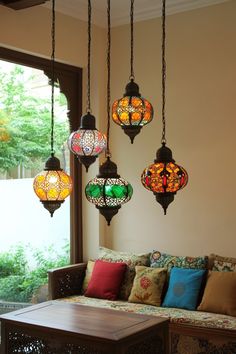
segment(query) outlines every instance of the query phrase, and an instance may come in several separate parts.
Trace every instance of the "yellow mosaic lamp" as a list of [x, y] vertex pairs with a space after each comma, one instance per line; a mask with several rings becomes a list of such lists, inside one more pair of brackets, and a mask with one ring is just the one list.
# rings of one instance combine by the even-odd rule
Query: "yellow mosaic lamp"
[[52, 36], [52, 53], [51, 57], [52, 71], [52, 77], [51, 81], [52, 85], [51, 98], [51, 155], [46, 162], [44, 170], [35, 176], [33, 186], [34, 191], [42, 203], [45, 208], [49, 211], [52, 217], [55, 210], [59, 208], [64, 201], [65, 198], [69, 196], [72, 190], [72, 181], [71, 177], [62, 170], [60, 166], [60, 160], [54, 156], [54, 100], [55, 72], [54, 64], [55, 62], [55, 0], [52, 0], [52, 28], [51, 32]]
[[139, 92], [139, 86], [135, 83], [133, 77], [130, 82], [127, 84], [125, 93], [123, 98], [117, 100], [113, 103], [112, 108], [112, 118], [115, 123], [121, 126], [124, 131], [130, 138], [132, 144], [135, 137], [140, 131], [143, 126], [151, 122], [153, 118], [153, 108], [151, 104], [147, 99], [143, 98]]
[[130, 82], [126, 86], [125, 92], [122, 99], [116, 99], [112, 106], [112, 118], [115, 123], [122, 127], [124, 131], [130, 138], [132, 145], [136, 135], [138, 134], [143, 126], [151, 122], [153, 118], [153, 108], [150, 102], [146, 99], [142, 97], [139, 91], [139, 87], [135, 81], [134, 70], [133, 66], [134, 57], [133, 53], [134, 41], [133, 27], [134, 17], [134, 0], [130, 0], [130, 49], [131, 53], [130, 58]]
[[64, 172], [60, 167], [60, 161], [53, 155], [46, 161], [45, 168], [43, 171], [36, 175], [33, 184], [34, 191], [42, 203], [45, 208], [50, 212], [51, 216], [53, 216], [54, 211], [58, 209], [64, 201], [70, 194], [72, 190], [72, 181], [71, 177]]

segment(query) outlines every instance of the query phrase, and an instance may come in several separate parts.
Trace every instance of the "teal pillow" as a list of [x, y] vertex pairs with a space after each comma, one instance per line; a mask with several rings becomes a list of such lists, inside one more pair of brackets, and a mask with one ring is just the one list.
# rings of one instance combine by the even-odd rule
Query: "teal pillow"
[[205, 270], [193, 269], [188, 269], [173, 267], [171, 271], [168, 289], [162, 305], [163, 307], [167, 307], [182, 308], [192, 310], [196, 309], [197, 305], [198, 298], [202, 283], [205, 272]]

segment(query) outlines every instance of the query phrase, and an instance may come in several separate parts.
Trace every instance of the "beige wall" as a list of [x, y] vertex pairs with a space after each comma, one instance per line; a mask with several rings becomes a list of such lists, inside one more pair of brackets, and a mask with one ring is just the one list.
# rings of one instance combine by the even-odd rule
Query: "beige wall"
[[[167, 17], [167, 144], [173, 151], [176, 162], [186, 168], [189, 174], [189, 185], [177, 194], [174, 202], [170, 205], [166, 217], [152, 194], [144, 189], [140, 182], [140, 175], [143, 169], [154, 161], [156, 150], [160, 147], [161, 131], [161, 53], [160, 43], [161, 19], [135, 23], [135, 74], [141, 93], [153, 103], [155, 111], [154, 121], [143, 129], [131, 146], [128, 138], [118, 126], [111, 124], [112, 159], [118, 164], [118, 172], [134, 186], [134, 194], [132, 200], [124, 205], [108, 228], [92, 204], [85, 202], [83, 210], [84, 218], [84, 247], [85, 259], [96, 255], [99, 244], [121, 250], [148, 251], [154, 248], [178, 254], [194, 255], [215, 252], [236, 257], [235, 216], [235, 193], [236, 168], [234, 163], [236, 147], [235, 131], [236, 127], [235, 89], [236, 75], [236, 23], [235, 19], [236, 2], [232, 1], [227, 3]], [[18, 12], [0, 6], [0, 45], [50, 58], [50, 10], [38, 7]], [[86, 68], [86, 23], [58, 14], [57, 19], [56, 60]], [[102, 129], [105, 125], [105, 55], [106, 35], [104, 30], [94, 27], [93, 38], [93, 50], [97, 54], [93, 56], [92, 69], [92, 107]], [[122, 26], [112, 30], [112, 99], [121, 97], [129, 76], [129, 26]], [[96, 175], [98, 168], [98, 164], [90, 167], [89, 173], [84, 175], [84, 184]]]
[[[106, 229], [106, 245], [119, 250], [147, 251], [155, 248], [173, 253], [195, 255], [216, 252], [225, 255], [236, 256], [236, 190], [235, 186], [236, 174], [236, 134], [236, 43], [236, 1], [204, 8], [167, 17], [167, 95], [166, 110], [168, 146], [172, 149], [176, 162], [186, 168], [189, 174], [189, 184], [185, 189], [177, 193], [165, 216], [160, 205], [156, 201], [152, 193], [143, 188], [140, 182], [140, 175], [143, 169], [154, 161], [156, 150], [160, 147], [161, 131], [161, 50], [160, 43], [161, 19], [152, 20], [135, 24], [135, 68], [136, 80], [140, 87], [141, 93], [153, 103], [155, 111], [154, 121], [148, 126], [144, 127], [132, 146], [128, 138], [119, 127], [113, 124], [111, 134], [113, 158], [118, 164], [120, 174], [133, 184], [134, 190], [133, 199], [123, 207], [112, 222], [112, 226]], [[129, 27], [124, 26], [113, 29], [112, 84], [112, 99], [121, 97], [129, 76], [129, 50], [128, 45]]]
[[[51, 52], [51, 12], [48, 8], [39, 7], [18, 11], [14, 11], [0, 5], [0, 45], [5, 47], [48, 58], [50, 58]], [[86, 83], [87, 47], [87, 24], [83, 22], [58, 13], [56, 17], [56, 60], [62, 62], [80, 67], [84, 69], [84, 84]], [[92, 32], [92, 51], [91, 74], [91, 101], [92, 109], [98, 121], [97, 126], [99, 126], [99, 117], [101, 121], [101, 126], [105, 115], [104, 96], [104, 92], [106, 85], [104, 81], [105, 59], [104, 47], [106, 42], [105, 32], [104, 30], [94, 26]], [[83, 221], [84, 234], [90, 237], [84, 237], [84, 253], [86, 258], [96, 253], [99, 243], [99, 216], [97, 210], [85, 201], [83, 211]], [[84, 173], [84, 184], [97, 173], [98, 162], [90, 167], [89, 174]], [[84, 87], [83, 94], [85, 102], [86, 92], [86, 84]]]

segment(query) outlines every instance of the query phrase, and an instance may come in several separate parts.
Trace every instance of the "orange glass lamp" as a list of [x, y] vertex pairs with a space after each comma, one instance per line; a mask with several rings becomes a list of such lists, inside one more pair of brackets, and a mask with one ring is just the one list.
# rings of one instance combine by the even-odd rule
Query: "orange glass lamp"
[[135, 0], [130, 0], [131, 5], [130, 8], [130, 20], [131, 40], [130, 47], [131, 51], [130, 66], [130, 82], [126, 86], [125, 92], [122, 98], [115, 101], [112, 106], [112, 118], [115, 123], [122, 127], [124, 131], [130, 138], [132, 145], [136, 135], [138, 134], [143, 126], [151, 122], [153, 118], [153, 108], [150, 102], [146, 99], [142, 97], [139, 91], [139, 86], [135, 82], [133, 63], [134, 56], [133, 53], [133, 44], [134, 40], [133, 31], [134, 1]]
[[130, 138], [132, 144], [135, 137], [140, 131], [143, 126], [151, 122], [153, 118], [153, 107], [149, 101], [141, 97], [141, 95], [139, 92], [139, 86], [135, 83], [133, 78], [131, 78], [131, 81], [127, 84], [125, 93], [123, 98], [117, 100], [113, 103], [112, 108], [112, 118], [115, 123], [121, 126], [124, 131]]
[[188, 181], [188, 174], [184, 168], [176, 164], [172, 156], [172, 152], [166, 145], [166, 139], [165, 135], [166, 131], [165, 110], [165, 104], [166, 100], [165, 96], [166, 82], [166, 72], [165, 49], [165, 40], [166, 36], [165, 29], [165, 22], [166, 16], [165, 14], [166, 0], [162, 0], [162, 74], [162, 121], [163, 125], [161, 142], [162, 146], [156, 151], [156, 158], [153, 164], [145, 168], [141, 176], [141, 182], [146, 189], [153, 192], [156, 198], [156, 201], [162, 205], [165, 215], [169, 204], [172, 202], [177, 191], [185, 187]]
[[170, 149], [163, 143], [161, 148], [157, 150], [156, 158], [153, 165], [152, 164], [144, 170], [141, 177], [141, 181], [144, 187], [149, 190], [153, 192], [156, 197], [157, 202], [161, 204], [163, 208], [165, 215], [169, 204], [174, 201], [174, 196], [177, 191], [185, 187], [188, 181], [188, 175], [185, 169], [179, 165], [175, 164], [175, 161], [172, 157], [172, 153]]
[[55, 0], [52, 0], [52, 28], [51, 32], [52, 36], [52, 53], [51, 57], [52, 71], [52, 77], [51, 84], [52, 82], [51, 99], [51, 155], [46, 162], [44, 170], [35, 176], [33, 186], [34, 191], [42, 203], [45, 208], [49, 211], [52, 217], [55, 210], [59, 208], [64, 201], [65, 198], [69, 196], [72, 190], [72, 181], [71, 177], [62, 170], [60, 166], [60, 160], [54, 156], [54, 97], [55, 75], [55, 68], [54, 70], [55, 62]]
[[45, 165], [45, 169], [41, 172], [35, 177], [33, 185], [34, 191], [39, 198], [45, 208], [50, 212], [51, 216], [53, 216], [54, 211], [58, 209], [64, 201], [64, 199], [70, 195], [72, 190], [72, 181], [71, 177], [64, 172], [60, 167], [60, 161], [53, 155], [47, 160]]

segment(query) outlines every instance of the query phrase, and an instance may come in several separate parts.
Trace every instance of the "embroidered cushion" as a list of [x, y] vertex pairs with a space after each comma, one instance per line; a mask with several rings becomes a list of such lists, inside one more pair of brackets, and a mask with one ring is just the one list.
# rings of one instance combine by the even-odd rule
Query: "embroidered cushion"
[[[209, 268], [210, 270], [219, 271], [235, 271], [236, 265], [236, 258], [222, 256], [215, 254], [210, 254], [209, 259], [209, 264], [210, 264]], [[224, 264], [225, 262], [225, 266]], [[214, 270], [213, 268], [214, 266]]]
[[95, 263], [90, 281], [89, 282], [87, 289], [85, 292], [85, 296], [98, 298], [112, 300], [116, 300], [120, 289], [120, 286], [124, 276], [126, 268], [126, 263], [118, 263], [105, 262], [98, 259]]
[[145, 266], [149, 266], [150, 253], [144, 254], [137, 254], [126, 252], [122, 252], [116, 251], [102, 247], [100, 247], [99, 252], [98, 259], [110, 262], [123, 262], [128, 265], [125, 274], [120, 290], [119, 297], [124, 300], [128, 300], [132, 287], [135, 274], [135, 266], [138, 265]]
[[164, 307], [170, 307], [187, 309], [192, 310], [196, 308], [199, 295], [204, 275], [206, 271], [198, 269], [188, 269], [173, 267], [170, 274], [169, 286], [162, 305]]
[[236, 272], [227, 272], [209, 271], [208, 274], [207, 281], [204, 292], [202, 300], [199, 306], [198, 305], [198, 310], [202, 311], [206, 311], [216, 313], [229, 315], [236, 316]]
[[151, 267], [163, 268], [167, 268], [167, 271], [170, 272], [171, 268], [174, 267], [184, 268], [199, 269], [206, 269], [207, 267], [207, 257], [203, 256], [204, 257], [196, 257], [180, 256], [176, 256], [160, 252], [161, 251], [155, 251], [155, 250], [151, 253], [150, 260]]
[[166, 269], [162, 268], [153, 268], [142, 266], [136, 266], [135, 269], [136, 274], [134, 280], [133, 285], [130, 296], [129, 295], [128, 301], [131, 302], [149, 304], [151, 305], [160, 306], [161, 302], [161, 297], [163, 289], [164, 284], [166, 279]]

